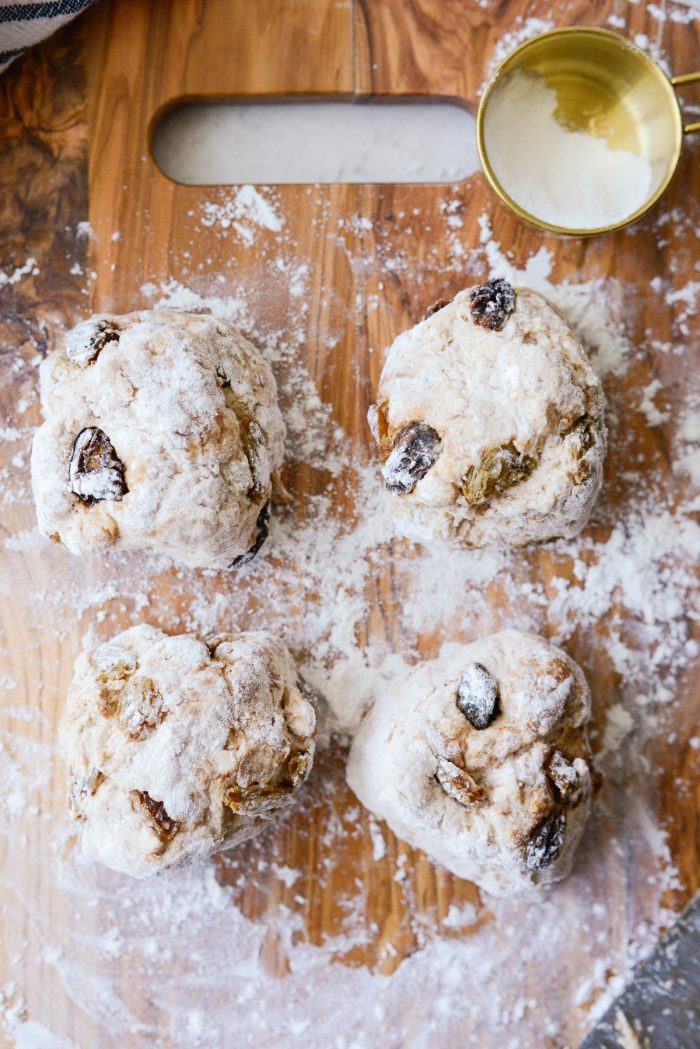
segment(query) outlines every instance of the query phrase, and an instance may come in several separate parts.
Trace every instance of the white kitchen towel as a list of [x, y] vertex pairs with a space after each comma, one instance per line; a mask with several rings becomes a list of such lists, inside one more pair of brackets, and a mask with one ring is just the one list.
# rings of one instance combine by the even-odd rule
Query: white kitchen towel
[[94, 0], [53, 0], [53, 2], [36, 2], [32, 0], [0, 0], [0, 73], [18, 56], [65, 24], [91, 4]]

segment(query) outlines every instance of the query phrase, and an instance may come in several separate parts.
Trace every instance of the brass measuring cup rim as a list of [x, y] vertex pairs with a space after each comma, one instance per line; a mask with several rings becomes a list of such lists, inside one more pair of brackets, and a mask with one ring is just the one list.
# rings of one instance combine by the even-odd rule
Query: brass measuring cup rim
[[[588, 26], [567, 26], [553, 29], [529, 39], [510, 51], [492, 72], [483, 90], [478, 108], [476, 125], [477, 147], [482, 168], [491, 187], [499, 198], [523, 221], [541, 230], [568, 237], [589, 237], [619, 230], [633, 223], [653, 209], [667, 189], [675, 174], [681, 156], [683, 135], [700, 130], [700, 122], [684, 125], [682, 111], [674, 88], [700, 80], [700, 71], [670, 77], [647, 52], [621, 34], [604, 28]], [[543, 40], [566, 35], [605, 37], [619, 47], [633, 54], [636, 60], [645, 65], [672, 103], [670, 107], [674, 121], [674, 146], [664, 178], [648, 200], [628, 216], [616, 223], [594, 228], [563, 227], [538, 218], [517, 204], [501, 185], [491, 165], [485, 143], [485, 114], [494, 88], [514, 66], [514, 59]]]

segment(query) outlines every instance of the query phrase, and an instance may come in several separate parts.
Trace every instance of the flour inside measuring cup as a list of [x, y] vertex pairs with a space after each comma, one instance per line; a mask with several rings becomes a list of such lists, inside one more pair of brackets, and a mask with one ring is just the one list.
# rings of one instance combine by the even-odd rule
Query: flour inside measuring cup
[[582, 131], [568, 131], [553, 116], [557, 106], [557, 92], [539, 75], [518, 70], [513, 72], [493, 94], [488, 106], [484, 127], [486, 152], [497, 180], [514, 202], [536, 219], [571, 229], [594, 229], [622, 222], [647, 202], [654, 189], [654, 172], [647, 158], [623, 149], [611, 149], [606, 141]]

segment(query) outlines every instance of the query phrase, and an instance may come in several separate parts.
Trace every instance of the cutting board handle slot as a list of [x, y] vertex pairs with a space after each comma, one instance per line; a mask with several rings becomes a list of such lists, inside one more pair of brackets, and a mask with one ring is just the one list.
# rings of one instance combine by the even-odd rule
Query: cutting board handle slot
[[351, 96], [312, 97], [304, 95], [210, 99], [176, 99], [161, 108], [150, 124], [150, 153], [161, 172], [175, 182], [188, 185], [387, 183], [458, 183], [470, 177], [478, 168], [474, 116], [455, 98]]

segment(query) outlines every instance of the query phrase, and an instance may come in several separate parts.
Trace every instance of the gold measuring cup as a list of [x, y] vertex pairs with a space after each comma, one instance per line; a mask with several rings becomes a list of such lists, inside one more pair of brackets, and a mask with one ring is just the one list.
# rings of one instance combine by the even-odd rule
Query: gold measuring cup
[[[659, 200], [672, 180], [680, 158], [683, 134], [700, 130], [700, 122], [685, 125], [674, 87], [700, 80], [700, 71], [670, 78], [645, 52], [618, 34], [604, 29], [569, 27], [554, 30], [527, 41], [508, 55], [491, 76], [482, 95], [477, 116], [477, 140], [482, 167], [491, 186], [504, 203], [522, 219], [543, 230], [569, 236], [590, 236], [622, 228], [648, 212]], [[490, 160], [486, 143], [485, 124], [490, 103], [508, 75], [516, 71], [538, 74], [557, 94], [556, 120], [570, 131], [585, 131], [598, 138], [604, 138], [612, 149], [625, 149], [647, 158], [651, 165], [654, 178], [650, 195], [643, 205], [618, 222], [596, 228], [569, 228], [558, 226], [529, 213], [508, 194], [497, 178]]]

